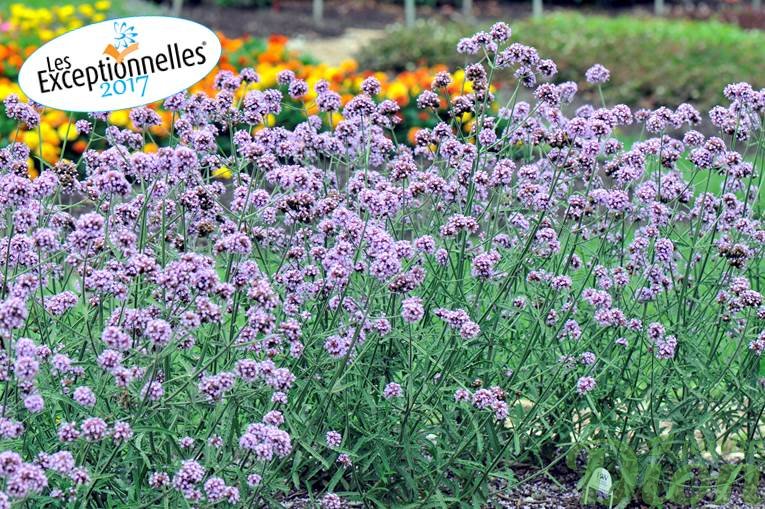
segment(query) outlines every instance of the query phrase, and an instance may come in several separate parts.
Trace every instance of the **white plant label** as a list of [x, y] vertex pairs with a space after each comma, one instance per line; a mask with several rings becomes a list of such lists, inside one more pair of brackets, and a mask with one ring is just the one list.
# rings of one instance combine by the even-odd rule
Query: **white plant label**
[[86, 26], [59, 36], [40, 47], [23, 63], [18, 79], [19, 85], [28, 98], [47, 107], [76, 112], [107, 111], [136, 107], [166, 98], [191, 86], [201, 80], [216, 66], [221, 55], [221, 43], [213, 31], [195, 22], [179, 18], [159, 16], [141, 16], [110, 20]]
[[599, 468], [594, 471], [587, 488], [593, 488], [595, 489], [605, 496], [610, 495], [612, 484], [612, 479], [610, 474], [605, 468]]
[[584, 494], [584, 504], [586, 505], [588, 501], [590, 490], [593, 489], [600, 493], [603, 496], [610, 496], [609, 508], [613, 507], [613, 499], [614, 495], [612, 492], [612, 479], [610, 474], [605, 468], [596, 468], [590, 478], [586, 486]]

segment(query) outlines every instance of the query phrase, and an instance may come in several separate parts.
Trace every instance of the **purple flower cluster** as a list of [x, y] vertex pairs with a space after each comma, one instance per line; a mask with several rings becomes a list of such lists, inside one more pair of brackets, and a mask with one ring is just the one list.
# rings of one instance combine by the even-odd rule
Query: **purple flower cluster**
[[472, 393], [466, 389], [458, 389], [454, 394], [454, 400], [459, 403], [464, 402], [470, 403], [477, 409], [482, 410], [487, 409], [493, 412], [497, 421], [503, 421], [508, 417], [509, 407], [505, 400], [506, 395], [503, 389], [498, 386], [493, 386], [488, 389], [479, 389]]

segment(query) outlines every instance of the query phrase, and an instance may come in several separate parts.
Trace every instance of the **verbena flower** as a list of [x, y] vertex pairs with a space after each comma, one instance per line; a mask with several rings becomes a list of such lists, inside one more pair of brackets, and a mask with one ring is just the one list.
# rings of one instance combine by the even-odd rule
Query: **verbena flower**
[[[733, 435], [757, 425], [742, 408], [756, 407], [765, 393], [756, 367], [765, 347], [765, 308], [757, 281], [765, 237], [757, 196], [761, 163], [754, 153], [762, 132], [765, 93], [741, 82], [725, 88], [728, 103], [703, 113], [688, 104], [635, 111], [626, 105], [582, 104], [576, 83], [555, 81], [558, 66], [532, 47], [512, 41], [509, 27], [501, 22], [458, 43], [467, 58], [463, 73], [433, 72], [408, 105], [375, 76], [353, 81], [355, 95], [339, 94], [335, 84], [291, 69], [260, 78], [253, 69], [222, 71], [209, 78], [215, 95], [184, 91], [165, 100], [163, 109], [136, 107], [118, 127], [103, 112], [76, 121], [73, 128], [91, 141], [81, 158], [41, 164], [34, 149], [16, 140], [0, 150], [0, 205], [7, 223], [1, 238], [0, 378], [5, 388], [0, 431], [8, 449], [0, 453], [0, 504], [87, 503], [79, 497], [124, 498], [124, 482], [171, 505], [266, 504], [298, 479], [323, 507], [345, 507], [346, 501], [328, 491], [328, 479], [350, 492], [371, 487], [391, 506], [436, 492], [471, 501], [480, 488], [453, 478], [454, 464], [485, 477], [511, 444], [519, 462], [539, 461], [539, 449], [562, 452], [571, 445], [571, 422], [605, 428], [604, 418], [621, 424], [639, 452], [651, 446], [644, 410], [650, 408], [655, 419]], [[414, 478], [434, 483], [413, 494], [367, 468], [383, 455], [390, 464], [410, 464]], [[6, 114], [29, 136], [43, 109], [8, 96]], [[740, 415], [742, 419], [697, 422], [676, 409], [709, 407], [711, 400], [722, 415]], [[530, 90], [508, 99], [490, 78], [498, 75]], [[157, 147], [148, 143], [170, 111], [174, 133]], [[606, 85], [610, 72], [596, 64], [584, 76], [592, 84]], [[399, 136], [416, 103], [423, 128]], [[646, 134], [634, 143], [621, 134], [628, 129]], [[422, 451], [424, 462], [411, 462], [406, 451]], [[297, 123], [284, 124], [286, 115], [302, 115]], [[685, 447], [698, 450], [691, 432]], [[29, 178], [30, 159], [40, 174]]]

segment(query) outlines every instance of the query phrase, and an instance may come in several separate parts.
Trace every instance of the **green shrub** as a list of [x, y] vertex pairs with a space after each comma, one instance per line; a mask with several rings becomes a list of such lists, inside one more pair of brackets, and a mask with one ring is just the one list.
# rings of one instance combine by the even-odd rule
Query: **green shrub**
[[[538, 20], [527, 19], [512, 23], [514, 38], [537, 48], [544, 57], [556, 60], [559, 70], [558, 80], [572, 80], [582, 84], [585, 69], [597, 62], [607, 66], [615, 78], [606, 88], [607, 100], [636, 106], [675, 105], [690, 101], [705, 109], [722, 101], [722, 89], [726, 84], [737, 81], [748, 81], [758, 87], [765, 86], [765, 34], [746, 31], [734, 26], [712, 21], [678, 21], [627, 16], [609, 17], [585, 15], [565, 12], [550, 15]], [[362, 66], [384, 70], [397, 70], [423, 64], [447, 63], [452, 66], [463, 65], [462, 58], [454, 54], [453, 48], [457, 41], [475, 29], [467, 25], [420, 22], [415, 28], [393, 27], [386, 39], [362, 50], [359, 56]]]
[[[415, 26], [410, 28], [402, 25], [394, 25], [390, 27], [385, 37], [374, 41], [362, 48], [357, 56], [360, 62], [360, 67], [384, 71], [393, 71], [412, 70], [420, 65], [446, 64], [452, 67], [464, 65], [464, 58], [453, 50], [459, 38], [472, 34], [477, 28], [471, 24], [447, 23], [431, 20], [418, 20]], [[427, 37], [422, 36], [427, 33]]]

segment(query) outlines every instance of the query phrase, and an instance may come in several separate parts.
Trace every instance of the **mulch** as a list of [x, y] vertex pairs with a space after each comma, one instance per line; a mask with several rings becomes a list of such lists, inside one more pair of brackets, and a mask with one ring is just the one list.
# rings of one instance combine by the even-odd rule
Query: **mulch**
[[[576, 487], [582, 475], [562, 467], [554, 469], [550, 476], [540, 475], [518, 486], [509, 487], [506, 481], [491, 480], [489, 487], [489, 498], [481, 509], [600, 509], [609, 507], [607, 499], [591, 491], [588, 504], [584, 505], [581, 491]], [[760, 481], [757, 493], [762, 502], [754, 505], [745, 503], [743, 499], [744, 486], [742, 481], [732, 485], [729, 501], [722, 505], [713, 503], [717, 493], [712, 489], [704, 499], [693, 507], [705, 509], [765, 509], [765, 476]], [[287, 509], [316, 509], [316, 505], [311, 502], [310, 498], [300, 493], [291, 493], [280, 500], [280, 504]], [[522, 467], [514, 470], [514, 474], [520, 478], [533, 477], [535, 470], [531, 467]], [[626, 509], [647, 509], [651, 507], [637, 500], [629, 504]], [[677, 509], [690, 507], [666, 502], [660, 506], [665, 509]], [[347, 503], [347, 509], [351, 509], [364, 507], [361, 502]], [[695, 494], [687, 493], [689, 499]]]
[[[550, 476], [539, 476], [520, 485], [508, 488], [506, 482], [495, 482], [491, 487], [491, 494], [487, 509], [591, 509], [609, 507], [608, 500], [591, 491], [588, 504], [584, 506], [582, 493], [577, 487], [582, 475], [561, 467]], [[726, 504], [715, 504], [716, 491], [712, 488], [700, 502], [692, 507], [707, 509], [765, 509], [765, 478], [761, 478], [757, 493], [762, 502], [754, 505], [745, 503], [743, 498], [744, 486], [742, 480], [731, 486], [731, 494]], [[628, 505], [626, 509], [650, 509], [648, 505], [636, 500]], [[677, 509], [690, 507], [664, 501], [661, 507], [665, 509]], [[534, 471], [526, 471], [518, 474], [523, 478]], [[695, 495], [689, 492], [687, 497], [691, 498]]]

